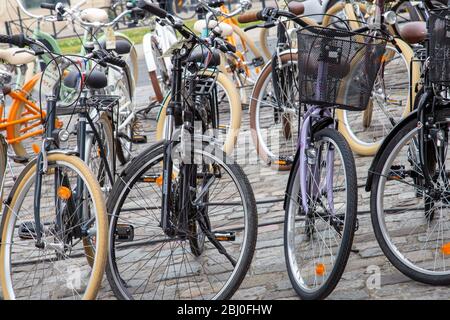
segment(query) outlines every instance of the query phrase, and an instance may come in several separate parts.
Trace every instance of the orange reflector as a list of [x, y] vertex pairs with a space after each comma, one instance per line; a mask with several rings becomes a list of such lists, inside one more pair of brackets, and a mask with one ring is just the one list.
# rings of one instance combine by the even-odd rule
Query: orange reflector
[[155, 181], [158, 185], [159, 186], [161, 187], [163, 183], [163, 179], [162, 175], [158, 177], [158, 179], [157, 177]]
[[57, 129], [61, 129], [63, 126], [64, 125], [63, 121], [62, 121], [58, 119], [57, 118], [55, 122], [55, 126]]
[[143, 181], [148, 183], [152, 183], [156, 182], [157, 178], [151, 177], [145, 177], [144, 176]]
[[325, 265], [321, 263], [320, 263], [316, 265], [315, 270], [316, 274], [320, 276], [324, 275], [325, 273]]
[[286, 161], [282, 160], [278, 160], [274, 161], [275, 164], [280, 165], [285, 165], [288, 163]]
[[442, 245], [441, 250], [442, 253], [446, 255], [450, 255], [450, 243], [445, 243], [447, 244]]
[[59, 187], [57, 193], [58, 197], [64, 200], [69, 200], [72, 194], [72, 193], [70, 189], [64, 186], [60, 186], [62, 187]]
[[32, 145], [32, 149], [35, 154], [39, 154], [40, 150], [40, 146], [34, 143]]

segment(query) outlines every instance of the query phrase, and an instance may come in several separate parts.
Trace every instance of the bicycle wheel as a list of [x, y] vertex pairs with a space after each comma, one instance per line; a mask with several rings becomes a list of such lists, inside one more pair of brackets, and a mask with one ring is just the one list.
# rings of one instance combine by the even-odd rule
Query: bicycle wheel
[[[226, 299], [231, 297], [238, 288], [249, 268], [254, 252], [257, 233], [257, 221], [256, 204], [251, 187], [241, 168], [227, 160], [220, 149], [193, 149], [194, 159], [200, 159], [198, 164], [192, 165], [194, 175], [191, 187], [192, 193], [186, 203], [195, 203], [195, 207], [186, 218], [184, 227], [176, 227], [174, 235], [169, 236], [161, 229], [162, 166], [164, 146], [160, 143], [151, 147], [133, 160], [114, 188], [108, 201], [108, 207], [111, 213], [110, 232], [110, 255], [108, 261], [107, 274], [109, 282], [116, 296], [121, 299]], [[170, 190], [172, 190], [170, 216], [171, 223], [178, 226], [180, 208], [175, 208], [178, 201], [182, 173], [174, 176]], [[174, 149], [174, 164], [183, 172], [183, 164], [179, 157], [179, 149], [181, 145], [177, 144]]]
[[[223, 73], [218, 73], [216, 81], [216, 92], [219, 117], [218, 126], [216, 136], [219, 142], [223, 144], [223, 148], [226, 153], [230, 154], [233, 152], [241, 126], [242, 116], [242, 109], [239, 92], [237, 90], [234, 83]], [[164, 138], [164, 128], [166, 117], [166, 110], [171, 98], [169, 95], [164, 101], [157, 120], [156, 139], [158, 141]], [[207, 70], [199, 72], [199, 76], [203, 78], [207, 81], [217, 74]]]
[[[436, 131], [422, 144], [427, 146], [427, 157], [426, 166], [432, 178], [432, 186], [425, 188], [423, 168], [420, 164], [418, 142], [424, 140], [419, 136], [420, 126], [416, 117], [409, 119], [407, 123], [402, 123], [402, 127], [391, 141], [387, 144], [376, 165], [373, 169], [373, 178], [371, 186], [371, 216], [376, 238], [382, 250], [391, 263], [400, 271], [414, 280], [434, 285], [450, 285], [450, 271], [448, 267], [450, 263], [450, 215], [448, 203], [449, 199], [448, 168], [449, 157], [447, 153], [448, 143], [448, 118], [450, 114], [450, 110], [436, 111]], [[446, 141], [440, 141], [440, 137]]]
[[[8, 114], [8, 122], [13, 123], [6, 128], [7, 142], [8, 140], [15, 153], [19, 158], [28, 159], [34, 154], [26, 146], [21, 139], [26, 135], [30, 137], [35, 137], [41, 135], [43, 131], [41, 124], [41, 111], [32, 98], [32, 92], [36, 84], [40, 79], [41, 75], [36, 75], [29, 81], [28, 81], [17, 95], [21, 98], [13, 99], [10, 110]], [[27, 118], [31, 121], [20, 123], [20, 121]], [[25, 102], [21, 99], [27, 97], [29, 101]]]
[[[294, 169], [291, 183], [288, 187], [285, 209], [284, 244], [286, 264], [290, 280], [297, 294], [303, 299], [322, 299], [327, 297], [338, 283], [343, 273], [349, 257], [356, 225], [357, 200], [356, 170], [352, 153], [345, 139], [335, 130], [326, 128], [315, 134], [313, 143], [316, 156], [308, 160], [305, 177], [299, 173], [300, 168], [298, 162]], [[307, 179], [305, 184], [308, 206], [306, 210], [301, 199], [301, 189], [302, 179]], [[310, 155], [314, 154], [310, 149]]]
[[[404, 43], [399, 40], [398, 45], [401, 49], [401, 54], [391, 43], [386, 47], [386, 51], [383, 57], [383, 62], [378, 76], [375, 82], [368, 108], [363, 112], [354, 112], [346, 110], [337, 110], [336, 115], [339, 122], [339, 130], [344, 136], [349, 143], [353, 151], [361, 155], [374, 155], [380, 146], [382, 141], [392, 129], [400, 120], [408, 115], [414, 102], [410, 100], [411, 88], [415, 88], [415, 85], [419, 79], [420, 69], [415, 67], [411, 70], [410, 66], [412, 55], [412, 49]], [[345, 94], [358, 89], [350, 84]], [[410, 80], [410, 72], [412, 72], [412, 83]]]
[[163, 53], [161, 47], [158, 42], [157, 37], [151, 36], [151, 43], [153, 58], [156, 63], [156, 71], [151, 71], [149, 74], [152, 86], [155, 93], [155, 96], [158, 102], [162, 102], [164, 98], [169, 91], [170, 85], [170, 75], [163, 57], [162, 58]]
[[[107, 254], [107, 222], [105, 202], [98, 183], [86, 165], [79, 158], [59, 153], [48, 154], [49, 171], [42, 176], [41, 205], [40, 213], [42, 232], [43, 248], [37, 248], [33, 203], [35, 189], [36, 169], [36, 161], [30, 162], [22, 172], [11, 191], [9, 199], [5, 206], [2, 219], [0, 254], [0, 276], [4, 299], [95, 299], [102, 280]], [[80, 180], [84, 186], [83, 196], [77, 197], [77, 184]], [[91, 244], [95, 244], [95, 251], [91, 251]], [[78, 210], [86, 207], [90, 210]], [[90, 246], [85, 246], [86, 241]]]
[[253, 140], [259, 157], [266, 163], [273, 166], [279, 170], [290, 170], [297, 147], [299, 102], [298, 101], [299, 96], [298, 85], [298, 55], [295, 53], [284, 53], [280, 57], [282, 63], [281, 67], [277, 67], [278, 86], [279, 88], [281, 101], [277, 101], [272, 75], [273, 69], [272, 63], [267, 64], [261, 73], [255, 85], [252, 95], [250, 107], [250, 124]]

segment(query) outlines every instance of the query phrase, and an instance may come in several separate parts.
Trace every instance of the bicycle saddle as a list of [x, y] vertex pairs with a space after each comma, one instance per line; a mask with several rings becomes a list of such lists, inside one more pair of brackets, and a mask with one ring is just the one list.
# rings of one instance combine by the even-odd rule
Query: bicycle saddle
[[427, 34], [427, 29], [426, 22], [420, 21], [415, 21], [413, 22], [408, 22], [400, 25], [399, 28], [399, 34], [401, 38], [405, 41], [410, 44], [415, 44], [423, 42], [426, 38]]
[[[319, 61], [310, 57], [305, 57], [307, 56], [299, 54], [299, 65], [301, 70], [306, 73], [315, 77], [317, 76], [319, 68]], [[348, 75], [350, 68], [350, 63], [344, 63], [336, 64], [328, 63], [328, 76], [336, 78], [341, 79]]]
[[[129, 54], [131, 51], [131, 45], [128, 41], [124, 40], [117, 40], [116, 43], [116, 47], [115, 52], [120, 55], [122, 55]], [[101, 40], [99, 43], [100, 48], [105, 49], [106, 49], [106, 40]]]
[[222, 0], [211, 0], [209, 1], [208, 2], [208, 6], [212, 7], [213, 8], [218, 8], [225, 4], [226, 3]]
[[86, 22], [91, 23], [107, 23], [109, 22], [109, 18], [107, 12], [101, 9], [95, 8], [90, 8], [83, 10], [80, 15], [80, 18]]
[[[220, 24], [215, 20], [210, 20], [209, 22], [208, 29], [218, 28], [219, 29], [215, 31], [219, 31], [222, 37], [225, 37], [230, 36], [233, 34], [233, 30], [231, 26], [229, 24], [225, 23], [220, 23]], [[203, 31], [206, 27], [206, 20], [202, 19], [197, 21], [196, 21], [193, 28], [197, 32], [202, 33]]]
[[0, 50], [0, 60], [4, 60], [7, 63], [13, 65], [24, 65], [29, 63], [35, 60], [35, 56], [29, 53], [25, 52], [23, 52], [23, 49], [15, 48], [8, 48], [10, 49], [6, 49]]
[[303, 3], [296, 1], [292, 1], [288, 3], [288, 8], [290, 12], [298, 16], [298, 15], [302, 15], [305, 11], [305, 6]]
[[[189, 62], [200, 63], [202, 67], [206, 68], [209, 67], [215, 67], [220, 65], [221, 61], [220, 51], [219, 50], [214, 48], [196, 47], [191, 53], [187, 60]], [[207, 62], [207, 56], [211, 53], [212, 53], [212, 57], [209, 62], [205, 65], [205, 62]]]
[[[95, 70], [87, 74], [86, 79], [85, 86], [89, 88], [89, 89], [98, 90], [105, 88], [108, 84], [108, 80], [106, 75], [102, 72]], [[78, 71], [71, 71], [64, 79], [64, 86], [74, 89], [78, 87], [80, 74]]]

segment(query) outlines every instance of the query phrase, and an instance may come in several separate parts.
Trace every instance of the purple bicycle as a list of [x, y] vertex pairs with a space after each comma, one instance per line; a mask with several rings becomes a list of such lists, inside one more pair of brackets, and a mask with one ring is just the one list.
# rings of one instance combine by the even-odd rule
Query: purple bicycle
[[[379, 70], [386, 46], [386, 38], [376, 36], [368, 27], [354, 32], [346, 30], [309, 26], [291, 12], [266, 7], [262, 12], [252, 13], [258, 20], [273, 21], [281, 17], [287, 18], [300, 26], [297, 32], [298, 50], [290, 49], [298, 60], [298, 68], [295, 74], [298, 96], [298, 103], [290, 101], [299, 106], [299, 134], [296, 154], [292, 165], [284, 203], [285, 215], [284, 243], [287, 268], [292, 285], [302, 299], [322, 299], [328, 296], [340, 280], [350, 254], [354, 233], [357, 228], [357, 183], [355, 163], [352, 152], [346, 140], [338, 130], [338, 122], [335, 117], [335, 109], [340, 108], [353, 111], [364, 110], [368, 106], [373, 86]], [[379, 9], [384, 5], [384, 1], [378, 1]]]

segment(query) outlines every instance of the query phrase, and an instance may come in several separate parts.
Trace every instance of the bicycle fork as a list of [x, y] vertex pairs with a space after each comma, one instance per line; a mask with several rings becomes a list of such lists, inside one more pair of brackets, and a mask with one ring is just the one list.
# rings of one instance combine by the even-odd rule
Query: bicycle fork
[[35, 246], [41, 249], [44, 249], [45, 245], [42, 239], [42, 229], [40, 213], [41, 202], [42, 182], [42, 176], [48, 171], [47, 153], [51, 148], [54, 140], [53, 136], [53, 132], [55, 128], [56, 114], [56, 104], [57, 100], [55, 94], [47, 98], [48, 113], [47, 120], [47, 126], [46, 135], [42, 144], [41, 150], [37, 158], [36, 167], [36, 175], [34, 195], [34, 217], [35, 223], [34, 230], [36, 234], [36, 242]]

